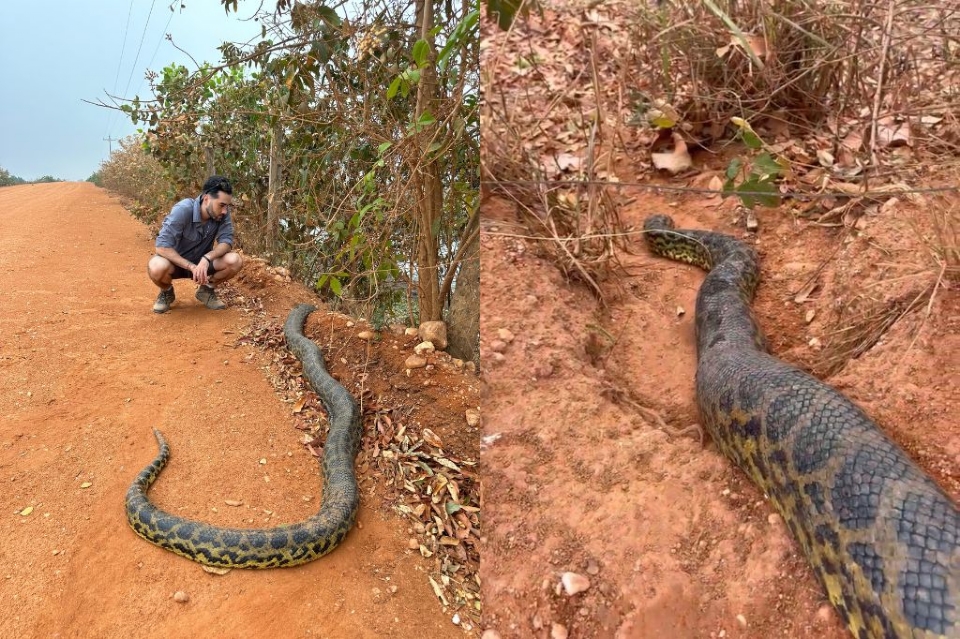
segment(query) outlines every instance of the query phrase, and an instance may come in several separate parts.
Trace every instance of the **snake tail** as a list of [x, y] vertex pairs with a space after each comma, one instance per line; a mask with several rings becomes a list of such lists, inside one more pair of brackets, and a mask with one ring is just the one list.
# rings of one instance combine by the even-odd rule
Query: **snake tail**
[[304, 375], [320, 398], [329, 414], [330, 426], [322, 457], [323, 492], [320, 509], [315, 515], [301, 522], [264, 529], [244, 529], [219, 527], [171, 514], [155, 506], [147, 496], [148, 489], [157, 478], [170, 457], [170, 448], [160, 430], [154, 430], [159, 447], [159, 455], [140, 472], [128, 490], [125, 501], [127, 519], [135, 533], [149, 542], [199, 563], [224, 568], [267, 568], [296, 566], [316, 559], [332, 551], [345, 537], [355, 522], [359, 505], [359, 490], [355, 475], [354, 461], [359, 449], [362, 431], [358, 408], [350, 393], [327, 373], [319, 347], [302, 334], [304, 322], [315, 306], [299, 305], [291, 311], [283, 328], [289, 349], [302, 361]]

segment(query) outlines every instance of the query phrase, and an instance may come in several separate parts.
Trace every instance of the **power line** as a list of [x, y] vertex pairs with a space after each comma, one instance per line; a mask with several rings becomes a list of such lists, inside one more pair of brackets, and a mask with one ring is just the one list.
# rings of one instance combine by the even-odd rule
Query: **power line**
[[[128, 10], [128, 15], [125, 27], [123, 42], [120, 55], [118, 59], [118, 63], [113, 88], [113, 94], [116, 95], [119, 76], [123, 58], [125, 53], [125, 44], [126, 44], [130, 20], [132, 13], [133, 0], [130, 0], [130, 4]], [[110, 134], [116, 114], [112, 110], [108, 119], [108, 124], [106, 133]]]
[[[167, 33], [167, 31], [172, 21], [175, 12], [172, 4], [170, 7], [170, 16], [166, 24], [161, 33], [156, 46], [149, 62], [146, 68], [150, 69], [155, 59], [161, 45]], [[143, 86], [144, 78], [138, 88], [136, 93], [139, 93]]]
[[157, 0], [153, 0], [151, 5], [138, 48], [134, 63], [132, 65], [130, 74], [128, 78], [127, 84], [124, 90], [124, 96], [128, 95], [129, 86], [133, 75], [136, 69], [143, 43], [156, 1]]

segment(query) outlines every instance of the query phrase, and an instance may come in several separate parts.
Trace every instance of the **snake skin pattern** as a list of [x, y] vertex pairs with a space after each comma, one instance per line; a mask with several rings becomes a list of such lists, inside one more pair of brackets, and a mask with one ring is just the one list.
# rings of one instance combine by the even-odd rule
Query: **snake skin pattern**
[[658, 214], [644, 221], [645, 236], [652, 253], [699, 266], [708, 272], [696, 301], [697, 372], [695, 393], [703, 424], [721, 451], [732, 460], [769, 496], [797, 541], [831, 601], [855, 638], [960, 638], [960, 514], [954, 502], [853, 402], [812, 376], [771, 356], [750, 307], [759, 278], [758, 256], [752, 248], [730, 236], [705, 231], [676, 230], [670, 217]]
[[330, 426], [322, 457], [323, 493], [319, 512], [305, 521], [266, 529], [240, 529], [216, 527], [165, 512], [152, 504], [146, 494], [149, 487], [157, 478], [170, 455], [170, 450], [160, 431], [154, 430], [160, 449], [158, 457], [139, 474], [127, 492], [125, 502], [128, 522], [136, 533], [149, 542], [200, 563], [223, 568], [266, 568], [296, 566], [313, 560], [330, 552], [343, 540], [355, 521], [359, 505], [359, 491], [355, 476], [354, 460], [359, 450], [362, 428], [356, 404], [349, 392], [327, 373], [320, 349], [301, 332], [306, 318], [316, 307], [299, 304], [289, 315], [283, 329], [288, 347], [302, 363], [305, 376], [323, 403], [329, 415]]

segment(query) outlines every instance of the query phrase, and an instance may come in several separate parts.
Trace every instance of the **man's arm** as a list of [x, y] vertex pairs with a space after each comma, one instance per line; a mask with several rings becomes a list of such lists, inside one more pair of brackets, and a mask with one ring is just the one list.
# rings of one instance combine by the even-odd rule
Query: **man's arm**
[[175, 265], [179, 266], [187, 270], [191, 270], [194, 265], [186, 259], [181, 256], [174, 248], [157, 246], [155, 249], [156, 254], [165, 258]]

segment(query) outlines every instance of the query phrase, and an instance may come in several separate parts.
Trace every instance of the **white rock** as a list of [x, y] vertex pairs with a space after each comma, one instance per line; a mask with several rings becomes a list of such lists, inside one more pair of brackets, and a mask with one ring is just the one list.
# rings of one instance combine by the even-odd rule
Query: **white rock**
[[469, 426], [474, 427], [478, 426], [481, 421], [481, 415], [479, 410], [475, 409], [467, 409], [465, 412], [466, 421]]
[[433, 343], [429, 341], [425, 341], [418, 344], [414, 347], [414, 351], [417, 355], [421, 355], [426, 352], [430, 353], [436, 351], [435, 347]]
[[418, 335], [419, 332], [417, 328], [409, 327], [404, 330], [404, 335], [409, 336], [413, 336]]
[[514, 340], [515, 336], [510, 330], [505, 328], [500, 328], [497, 332], [499, 339], [509, 344]]
[[591, 586], [590, 581], [586, 576], [571, 572], [564, 572], [561, 577], [561, 582], [566, 593], [571, 596], [587, 590]]
[[551, 629], [551, 639], [567, 639], [569, 633], [565, 626], [557, 623], [553, 623]]
[[183, 591], [176, 591], [173, 596], [173, 599], [178, 603], [185, 603], [189, 601], [189, 595]]

